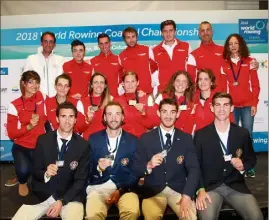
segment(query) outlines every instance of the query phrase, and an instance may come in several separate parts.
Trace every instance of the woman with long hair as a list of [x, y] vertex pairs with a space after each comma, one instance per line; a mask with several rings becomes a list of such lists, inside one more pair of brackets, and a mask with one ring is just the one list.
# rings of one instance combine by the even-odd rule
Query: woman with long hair
[[[250, 57], [249, 50], [245, 41], [241, 35], [237, 34], [231, 34], [227, 39], [224, 46], [223, 57], [225, 61], [223, 65], [223, 70], [227, 77], [229, 92], [233, 98], [234, 108], [234, 115], [235, 123], [238, 124], [241, 120], [242, 127], [248, 129], [250, 135], [252, 139], [252, 137], [254, 118], [257, 112], [257, 107], [259, 100], [260, 87], [257, 72], [252, 65], [253, 58]], [[250, 176], [254, 177], [255, 175], [254, 171], [250, 172]]]
[[179, 107], [180, 114], [178, 118], [175, 123], [175, 127], [187, 133], [192, 134], [193, 128], [193, 119], [192, 110], [193, 104], [194, 86], [191, 78], [187, 71], [176, 71], [172, 76], [169, 81], [165, 89], [161, 93], [157, 95], [155, 102], [155, 107], [154, 112], [150, 114], [153, 118], [152, 119], [155, 127], [160, 124], [160, 120], [157, 114], [158, 106], [161, 100], [165, 98], [169, 98], [177, 100]]
[[129, 71], [124, 74], [122, 78], [122, 84], [125, 91], [123, 95], [116, 97], [114, 100], [120, 103], [124, 110], [124, 123], [122, 127], [124, 130], [138, 137], [140, 137], [143, 133], [147, 132], [147, 130], [152, 128], [152, 124], [150, 119], [147, 114], [148, 107], [153, 105], [153, 95], [139, 94], [137, 89], [139, 84], [138, 76], [135, 72]]
[[7, 117], [7, 130], [9, 138], [14, 141], [12, 149], [12, 154], [14, 159], [16, 175], [18, 179], [19, 183], [19, 195], [24, 196], [28, 195], [29, 191], [27, 184], [27, 181], [31, 173], [33, 153], [36, 146], [38, 136], [45, 133], [44, 125], [47, 119], [45, 109], [45, 102], [46, 96], [42, 94], [39, 90], [40, 86], [40, 76], [34, 71], [26, 71], [21, 75], [20, 83], [21, 97], [18, 98], [12, 101], [9, 105]]
[[89, 95], [79, 101], [78, 102], [77, 107], [78, 111], [82, 113], [85, 117], [85, 122], [87, 125], [87, 129], [83, 132], [83, 136], [87, 141], [89, 136], [90, 135], [95, 132], [99, 131], [105, 128], [104, 123], [103, 125], [102, 120], [103, 110], [107, 103], [113, 99], [113, 98], [110, 94], [110, 93], [106, 77], [101, 73], [96, 72], [92, 76], [89, 85]]

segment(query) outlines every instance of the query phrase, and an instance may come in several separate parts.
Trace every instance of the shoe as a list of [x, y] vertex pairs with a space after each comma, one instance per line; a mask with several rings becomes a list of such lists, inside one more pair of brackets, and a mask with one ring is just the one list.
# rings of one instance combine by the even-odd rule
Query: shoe
[[255, 170], [253, 169], [248, 170], [245, 174], [245, 177], [248, 177], [255, 178]]
[[19, 190], [18, 191], [20, 196], [27, 196], [29, 194], [29, 190], [27, 184], [27, 183], [23, 184], [19, 184]]
[[4, 185], [7, 187], [11, 187], [17, 185], [19, 183], [17, 177], [18, 176], [14, 176], [13, 178], [6, 181]]

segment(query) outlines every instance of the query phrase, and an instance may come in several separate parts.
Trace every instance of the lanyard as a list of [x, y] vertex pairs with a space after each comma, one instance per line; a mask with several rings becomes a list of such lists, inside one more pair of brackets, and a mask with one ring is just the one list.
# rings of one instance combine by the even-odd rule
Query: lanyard
[[[162, 150], [164, 150], [164, 144], [165, 146], [164, 142], [160, 127], [158, 127], [159, 136]], [[171, 145], [171, 146], [168, 150], [167, 148], [167, 153], [171, 150], [172, 146], [172, 144]], [[171, 138], [172, 139], [172, 136], [171, 134]], [[173, 131], [172, 134], [174, 131], [173, 129]], [[171, 142], [173, 141], [171, 140]]]
[[112, 152], [112, 147], [110, 145], [109, 139], [106, 131], [106, 140], [108, 148], [109, 153], [113, 154], [114, 153], [115, 153], [118, 147], [119, 143], [119, 138], [121, 134], [122, 133], [119, 134], [116, 140], [116, 146], [114, 150]]
[[[228, 150], [228, 143], [227, 143], [227, 149], [222, 141], [219, 136], [219, 143], [220, 143], [222, 149], [225, 152], [225, 155], [228, 155], [229, 150]], [[228, 141], [227, 141], [228, 142]]]
[[[35, 102], [34, 109], [30, 111], [33, 111], [36, 115], [37, 111], [37, 106]], [[21, 98], [23, 106], [23, 110], [26, 110], [24, 101], [22, 97]]]
[[236, 83], [237, 81], [238, 83], [238, 79], [240, 74], [241, 67], [243, 62], [243, 60], [240, 61], [240, 66], [236, 75], [235, 74], [231, 60], [230, 62], [230, 66], [232, 71], [233, 77]]
[[[57, 95], [55, 97], [57, 105], [58, 107], [60, 103], [58, 102]], [[67, 97], [64, 102], [63, 103], [67, 102]]]
[[135, 93], [136, 97], [136, 102], [139, 103], [139, 98], [137, 90]]

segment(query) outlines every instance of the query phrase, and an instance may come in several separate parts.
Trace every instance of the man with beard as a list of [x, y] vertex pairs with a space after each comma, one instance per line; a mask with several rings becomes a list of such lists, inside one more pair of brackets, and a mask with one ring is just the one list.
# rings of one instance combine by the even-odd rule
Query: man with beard
[[137, 194], [131, 192], [133, 187], [136, 185], [138, 179], [133, 175], [130, 168], [133, 161], [133, 157], [136, 149], [137, 141], [136, 137], [124, 131], [121, 127], [124, 117], [123, 109], [118, 102], [109, 102], [104, 109], [103, 118], [104, 123], [107, 127], [106, 129], [95, 133], [90, 136], [89, 140], [91, 151], [91, 160], [90, 164], [88, 185], [86, 189], [87, 194], [86, 211], [86, 219], [91, 220], [103, 220], [106, 218], [108, 209], [114, 204], [118, 207], [120, 218], [127, 220], [133, 220], [139, 218], [139, 200]]
[[64, 63], [63, 67], [64, 73], [68, 74], [70, 77], [72, 81], [72, 85], [69, 92], [69, 96], [79, 100], [89, 95], [88, 94], [89, 83], [93, 70], [92, 65], [84, 61], [85, 53], [85, 47], [84, 43], [78, 40], [74, 40], [71, 44], [71, 48], [73, 59], [65, 63]]
[[185, 133], [174, 127], [174, 124], [179, 115], [177, 100], [171, 99], [163, 99], [159, 105], [159, 109], [157, 113], [160, 118], [161, 122], [160, 126], [143, 135], [139, 141], [132, 169], [135, 175], [139, 178], [144, 177], [144, 183], [142, 191], [144, 198], [142, 202], [142, 209], [145, 220], [162, 219], [163, 215], [168, 204], [178, 217], [186, 219], [196, 219], [196, 210], [193, 198], [199, 182], [200, 172], [199, 166], [194, 147], [191, 135]]
[[56, 130], [43, 135], [39, 136], [35, 152], [33, 158], [33, 168], [32, 189], [34, 193], [42, 203], [35, 205], [23, 205], [18, 211], [12, 219], [17, 220], [28, 219], [28, 220], [41, 218], [45, 214], [51, 218], [56, 218], [59, 214], [63, 220], [68, 220], [73, 219], [82, 220], [84, 215], [83, 206], [83, 191], [87, 177], [87, 170], [89, 165], [90, 151], [88, 143], [81, 137], [73, 132], [73, 129], [76, 122], [77, 114], [77, 110], [75, 106], [68, 102], [66, 102], [59, 105], [56, 110], [56, 119], [59, 124], [59, 128]]

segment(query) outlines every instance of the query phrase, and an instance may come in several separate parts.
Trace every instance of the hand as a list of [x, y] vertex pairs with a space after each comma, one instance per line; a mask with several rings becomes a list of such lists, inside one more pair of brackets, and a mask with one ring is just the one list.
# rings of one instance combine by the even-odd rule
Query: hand
[[36, 126], [38, 123], [39, 119], [39, 115], [37, 114], [32, 114], [32, 118], [31, 118], [29, 126], [31, 128], [29, 130]]
[[141, 103], [137, 103], [135, 106], [136, 109], [143, 114], [144, 112], [145, 114], [145, 108], [144, 107], [145, 105]]
[[88, 118], [87, 117], [88, 121], [91, 121], [95, 113], [96, 112], [92, 110], [92, 106], [90, 106], [89, 105], [87, 114]]
[[56, 202], [52, 204], [52, 206], [48, 209], [47, 213], [46, 213], [48, 217], [55, 218], [58, 216], [59, 216], [60, 213], [63, 205], [62, 206], [62, 202], [59, 200], [56, 201]]
[[250, 65], [255, 69], [253, 70], [258, 70], [259, 68], [259, 63], [256, 59], [255, 57], [250, 63]]
[[231, 161], [231, 163], [234, 167], [236, 169], [239, 171], [243, 171], [244, 170], [244, 166], [241, 159], [239, 158], [232, 158]]
[[109, 198], [104, 201], [109, 205], [116, 204], [117, 204], [120, 197], [120, 191], [118, 190], [114, 190], [116, 191], [112, 192]]
[[50, 164], [47, 168], [46, 172], [47, 176], [51, 176], [49, 177], [57, 175], [58, 167], [56, 164]]
[[101, 171], [105, 171], [106, 168], [110, 166], [111, 166], [112, 162], [110, 159], [102, 158], [100, 158], [98, 162], [98, 165]]
[[157, 166], [161, 165], [163, 161], [163, 158], [160, 153], [156, 154], [155, 154], [150, 161], [149, 160], [148, 167], [150, 167], [152, 169], [156, 167]]
[[72, 97], [76, 99], [80, 100], [82, 96], [80, 95], [82, 94], [77, 93], [71, 96]]
[[257, 112], [257, 107], [253, 106], [251, 106], [251, 116], [255, 116]]
[[142, 97], [147, 94], [143, 91], [141, 90], [139, 90], [138, 93], [138, 97]]
[[206, 200], [208, 200], [209, 203], [212, 203], [211, 197], [209, 195], [204, 189], [201, 189], [198, 194], [198, 195], [196, 199], [196, 208], [199, 210], [203, 210], [207, 208]]
[[186, 195], [182, 195], [181, 199], [175, 204], [179, 205], [179, 216], [182, 218], [187, 219], [191, 219], [191, 213], [192, 209], [191, 211], [192, 202], [190, 197]]

